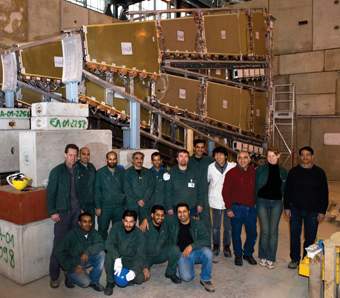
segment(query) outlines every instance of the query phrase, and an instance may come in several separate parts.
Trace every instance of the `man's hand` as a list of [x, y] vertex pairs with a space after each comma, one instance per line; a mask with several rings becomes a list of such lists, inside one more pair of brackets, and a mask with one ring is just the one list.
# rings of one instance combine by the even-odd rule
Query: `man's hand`
[[184, 250], [182, 253], [182, 254], [184, 257], [188, 257], [192, 251], [192, 246], [190, 245], [188, 245]]
[[319, 213], [317, 219], [320, 224], [325, 218], [325, 214]]
[[97, 217], [101, 216], [101, 212], [102, 212], [101, 208], [96, 208], [95, 211], [95, 213]]
[[289, 209], [285, 209], [284, 212], [286, 217], [289, 218], [291, 217], [291, 210]]
[[53, 214], [50, 216], [51, 220], [55, 222], [56, 223], [60, 221], [60, 215], [58, 213], [54, 213], [56, 214]]
[[139, 226], [139, 227], [143, 233], [144, 232], [147, 230], [149, 230], [149, 224], [147, 219], [145, 218]]
[[88, 255], [84, 253], [82, 255], [81, 253], [80, 260], [82, 265], [85, 265], [88, 261]]
[[203, 211], [203, 207], [199, 205], [197, 207], [197, 213], [201, 213]]
[[151, 275], [150, 270], [148, 268], [144, 268], [143, 271], [144, 277], [146, 282], [147, 281], [150, 279]]
[[167, 212], [169, 216], [173, 216], [174, 214], [174, 210], [173, 209], [169, 209]]
[[79, 265], [75, 267], [74, 272], [78, 274], [80, 274], [84, 272], [83, 268]]
[[228, 210], [227, 212], [227, 216], [230, 218], [234, 218], [235, 216], [234, 212], [232, 210]]
[[137, 203], [140, 207], [144, 207], [145, 204], [143, 199], [139, 200], [138, 199]]

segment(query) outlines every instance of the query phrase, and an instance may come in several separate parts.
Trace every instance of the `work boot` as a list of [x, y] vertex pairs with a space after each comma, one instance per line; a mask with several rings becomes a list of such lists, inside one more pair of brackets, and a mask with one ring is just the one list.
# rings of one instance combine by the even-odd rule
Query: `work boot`
[[249, 264], [253, 265], [257, 265], [257, 261], [255, 260], [253, 256], [243, 256], [243, 259], [247, 261]]
[[201, 279], [200, 283], [204, 288], [206, 291], [211, 292], [215, 292], [215, 288], [212, 283], [211, 281], [202, 281]]
[[227, 244], [224, 248], [224, 255], [226, 258], [230, 258], [232, 255], [229, 245], [228, 247]]
[[104, 287], [99, 283], [90, 283], [89, 287], [90, 287], [95, 290], [95, 291], [100, 292], [104, 291]]
[[243, 262], [242, 257], [238, 256], [235, 256], [235, 258], [234, 262], [236, 266], [242, 266], [243, 264]]
[[218, 256], [220, 251], [220, 249], [219, 245], [215, 245], [214, 243], [213, 248], [213, 254], [214, 256]]
[[60, 285], [60, 283], [59, 279], [54, 280], [50, 279], [50, 287], [53, 288], [58, 288]]
[[65, 287], [70, 288], [74, 288], [75, 286], [70, 280], [67, 276], [66, 274], [65, 276], [65, 282], [64, 280]]
[[178, 284], [179, 284], [183, 281], [178, 277], [176, 275], [176, 274], [171, 275], [169, 274], [165, 274], [165, 277], [170, 279], [173, 283]]
[[114, 283], [107, 283], [107, 284], [104, 290], [104, 294], [107, 296], [111, 296], [113, 293]]
[[299, 265], [299, 261], [292, 261], [288, 264], [288, 268], [291, 269], [297, 269], [297, 268]]

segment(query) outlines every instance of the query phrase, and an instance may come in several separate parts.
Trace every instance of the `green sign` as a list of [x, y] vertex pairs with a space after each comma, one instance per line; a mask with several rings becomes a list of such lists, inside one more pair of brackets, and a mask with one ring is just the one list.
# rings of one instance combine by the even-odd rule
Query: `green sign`
[[10, 109], [2, 108], [4, 109], [0, 109], [0, 118], [13, 118], [26, 119], [30, 117], [30, 111], [27, 109]]
[[87, 129], [87, 120], [79, 119], [64, 119], [56, 118], [52, 118], [48, 120], [50, 125], [51, 126], [55, 128], [63, 128], [82, 129]]

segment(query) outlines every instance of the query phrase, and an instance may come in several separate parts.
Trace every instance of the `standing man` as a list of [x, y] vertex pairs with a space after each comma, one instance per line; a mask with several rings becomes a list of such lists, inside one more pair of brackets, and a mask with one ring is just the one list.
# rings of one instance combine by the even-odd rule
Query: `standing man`
[[167, 185], [167, 197], [166, 208], [169, 215], [174, 215], [174, 210], [176, 205], [180, 202], [186, 203], [189, 207], [191, 216], [198, 217], [203, 210], [203, 199], [201, 187], [202, 185], [197, 174], [194, 169], [188, 167], [189, 159], [189, 152], [186, 150], [180, 150], [177, 154], [177, 159], [178, 165], [173, 167], [170, 172], [170, 179]]
[[[238, 165], [232, 169], [226, 174], [223, 187], [222, 194], [227, 212], [227, 216], [231, 218], [232, 234], [232, 239], [235, 258], [235, 265], [242, 266], [243, 264], [242, 256], [250, 265], [256, 265], [257, 263], [253, 256], [255, 242], [256, 242], [257, 233], [256, 228], [257, 217], [255, 205], [255, 169], [250, 164], [251, 159], [249, 153], [245, 151], [240, 151], [237, 157]], [[246, 235], [246, 240], [242, 250], [241, 234], [243, 225], [245, 225]]]
[[215, 289], [211, 281], [212, 275], [212, 253], [210, 249], [210, 241], [208, 233], [204, 224], [200, 221], [193, 219], [191, 220], [189, 206], [185, 203], [180, 203], [176, 205], [177, 219], [170, 225], [170, 238], [169, 240], [172, 245], [176, 245], [182, 253], [178, 263], [178, 273], [181, 280], [188, 282], [194, 279], [195, 275], [195, 264], [201, 264], [201, 269], [200, 282], [206, 291], [214, 293]]
[[314, 152], [311, 147], [306, 146], [299, 149], [300, 164], [294, 167], [289, 171], [284, 194], [284, 205], [285, 213], [290, 219], [290, 255], [291, 261], [287, 267], [294, 270], [298, 267], [301, 255], [301, 246], [300, 242], [302, 226], [302, 221], [304, 225], [304, 234], [305, 240], [303, 246], [303, 257], [306, 253], [305, 248], [314, 243], [317, 235], [318, 226], [324, 219], [326, 211], [328, 207], [328, 184], [325, 172], [319, 167], [314, 164]]
[[82, 147], [79, 153], [80, 157], [76, 164], [77, 178], [77, 190], [79, 197], [80, 203], [80, 207], [82, 211], [90, 213], [94, 220], [95, 208], [94, 200], [95, 190], [94, 192], [95, 184], [95, 180], [96, 170], [94, 166], [90, 161], [90, 150], [86, 147]]
[[151, 176], [154, 178], [154, 189], [153, 193], [151, 197], [149, 207], [150, 205], [149, 211], [151, 211], [152, 206], [157, 205], [165, 206], [166, 196], [166, 184], [170, 179], [170, 175], [162, 165], [162, 160], [161, 156], [159, 152], [154, 152], [151, 156], [151, 161], [153, 166], [150, 169]]
[[194, 142], [194, 154], [190, 158], [189, 163], [189, 167], [193, 168], [193, 169], [198, 175], [198, 177], [202, 194], [203, 202], [203, 210], [199, 217], [203, 221], [207, 228], [209, 235], [211, 234], [211, 220], [209, 203], [208, 194], [208, 185], [207, 178], [208, 166], [215, 160], [206, 154], [206, 141], [201, 139], [195, 139]]
[[65, 162], [60, 164], [51, 170], [48, 181], [47, 192], [47, 198], [48, 214], [54, 223], [54, 239], [52, 252], [50, 260], [49, 272], [50, 276], [50, 284], [51, 288], [58, 288], [59, 286], [60, 265], [55, 255], [56, 245], [62, 241], [65, 236], [72, 228], [77, 226], [78, 218], [81, 211], [79, 198], [77, 191], [76, 171], [75, 166], [77, 159], [79, 150], [77, 146], [73, 144], [68, 144], [65, 148]]
[[150, 272], [147, 267], [145, 256], [145, 239], [143, 233], [136, 227], [137, 215], [136, 211], [132, 210], [125, 210], [122, 217], [122, 221], [115, 224], [110, 231], [108, 238], [105, 245], [107, 252], [105, 260], [105, 268], [107, 276], [107, 285], [103, 293], [108, 296], [112, 295], [115, 284], [115, 276], [119, 276], [123, 268], [134, 272], [134, 279], [129, 283], [140, 284], [146, 281], [150, 278]]
[[154, 180], [149, 170], [143, 167], [144, 158], [144, 154], [138, 151], [133, 153], [132, 158], [132, 166], [127, 169], [124, 182], [124, 187], [127, 198], [127, 208], [131, 210], [135, 210], [137, 213], [141, 222], [141, 226], [145, 225], [147, 221], [145, 220], [148, 215], [148, 208], [154, 189]]
[[211, 163], [208, 168], [207, 180], [209, 184], [209, 190], [208, 194], [209, 200], [209, 205], [212, 209], [213, 225], [212, 229], [213, 235], [213, 254], [218, 257], [220, 250], [220, 245], [222, 217], [223, 217], [223, 249], [225, 257], [231, 257], [231, 252], [230, 248], [231, 240], [231, 228], [230, 219], [227, 215], [227, 211], [225, 205], [222, 195], [222, 191], [226, 173], [236, 166], [235, 162], [227, 162], [228, 153], [225, 147], [216, 147], [213, 151], [213, 155], [215, 162]]
[[124, 193], [124, 182], [125, 170], [121, 167], [117, 167], [117, 155], [115, 151], [111, 151], [106, 154], [106, 159], [107, 165], [98, 170], [96, 177], [95, 188], [95, 211], [98, 218], [98, 231], [104, 240], [106, 240], [110, 221], [113, 224], [120, 221], [126, 204], [126, 197]]
[[[71, 230], [57, 247], [56, 255], [62, 267], [66, 272], [65, 286], [69, 288], [74, 288], [74, 283], [80, 287], [85, 288], [89, 286], [99, 292], [105, 290], [99, 282], [103, 269], [105, 256], [104, 247], [104, 243], [98, 232], [92, 228], [93, 226], [92, 217], [90, 213], [85, 212], [79, 215], [78, 227]], [[87, 268], [92, 268], [88, 275]]]
[[177, 246], [175, 245], [169, 245], [168, 241], [169, 237], [169, 223], [166, 221], [164, 221], [165, 215], [165, 210], [163, 206], [159, 205], [154, 205], [151, 210], [151, 218], [148, 230], [144, 233], [145, 237], [146, 248], [145, 250], [147, 267], [150, 269], [152, 265], [157, 264], [168, 262], [165, 274], [165, 276], [171, 280], [175, 284], [181, 283], [181, 279], [176, 276], [177, 263], [181, 254]]

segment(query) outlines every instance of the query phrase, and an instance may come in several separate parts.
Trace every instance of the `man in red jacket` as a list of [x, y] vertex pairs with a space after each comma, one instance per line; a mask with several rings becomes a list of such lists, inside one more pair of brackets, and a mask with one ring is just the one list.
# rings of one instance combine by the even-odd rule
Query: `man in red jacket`
[[[257, 235], [256, 226], [255, 190], [255, 170], [250, 163], [251, 160], [248, 152], [242, 151], [238, 154], [237, 159], [238, 165], [232, 169], [226, 174], [223, 187], [222, 194], [227, 211], [227, 216], [231, 218], [232, 234], [232, 239], [235, 258], [235, 265], [239, 266], [243, 266], [243, 258], [252, 265], [256, 265], [257, 263], [253, 257], [254, 247]], [[245, 225], [246, 235], [246, 240], [242, 250], [241, 234], [243, 225]]]

